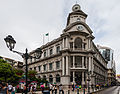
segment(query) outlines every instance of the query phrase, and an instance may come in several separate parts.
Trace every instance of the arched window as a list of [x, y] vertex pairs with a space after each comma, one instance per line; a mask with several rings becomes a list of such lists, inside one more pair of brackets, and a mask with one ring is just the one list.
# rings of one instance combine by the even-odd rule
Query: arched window
[[46, 76], [44, 74], [43, 79], [46, 80]]
[[58, 73], [56, 76], [56, 82], [60, 82], [60, 75]]
[[74, 42], [75, 44], [75, 49], [78, 49], [82, 48], [82, 39], [78, 37], [77, 37]]
[[52, 83], [53, 83], [53, 76], [51, 74], [49, 77], [49, 82]]

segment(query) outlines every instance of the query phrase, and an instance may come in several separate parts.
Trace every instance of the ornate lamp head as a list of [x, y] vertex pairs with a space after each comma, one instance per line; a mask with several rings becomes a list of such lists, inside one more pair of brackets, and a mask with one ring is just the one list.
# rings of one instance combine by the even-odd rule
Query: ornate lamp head
[[8, 47], [11, 52], [13, 48], [14, 49], [16, 41], [14, 39], [11, 35], [9, 35], [5, 38], [3, 39], [5, 40], [7, 47]]

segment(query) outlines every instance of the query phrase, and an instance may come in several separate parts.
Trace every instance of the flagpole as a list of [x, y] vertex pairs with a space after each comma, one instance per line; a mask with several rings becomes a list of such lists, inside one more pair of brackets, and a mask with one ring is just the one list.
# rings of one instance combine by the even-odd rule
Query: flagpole
[[48, 43], [49, 41], [49, 32], [48, 34]]

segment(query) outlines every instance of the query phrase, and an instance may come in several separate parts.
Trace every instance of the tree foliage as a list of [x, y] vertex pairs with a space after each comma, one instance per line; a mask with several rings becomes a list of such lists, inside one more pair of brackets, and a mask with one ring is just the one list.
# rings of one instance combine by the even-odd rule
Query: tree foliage
[[37, 80], [36, 76], [37, 72], [34, 70], [29, 70], [28, 73], [28, 78], [32, 81], [36, 81]]
[[9, 79], [6, 78], [10, 78], [14, 73], [12, 69], [12, 66], [5, 61], [6, 60], [0, 59], [0, 80], [4, 80], [6, 83]]
[[23, 71], [21, 70], [16, 69], [12, 67], [9, 63], [6, 63], [8, 62], [2, 59], [0, 59], [0, 79], [1, 81], [10, 82], [14, 82], [14, 83], [18, 82], [18, 81], [21, 77], [23, 73]]
[[28, 73], [28, 77], [30, 80], [31, 81], [37, 81], [39, 83], [47, 83], [49, 82], [45, 79], [38, 78], [36, 77], [37, 73], [35, 70], [29, 70]]

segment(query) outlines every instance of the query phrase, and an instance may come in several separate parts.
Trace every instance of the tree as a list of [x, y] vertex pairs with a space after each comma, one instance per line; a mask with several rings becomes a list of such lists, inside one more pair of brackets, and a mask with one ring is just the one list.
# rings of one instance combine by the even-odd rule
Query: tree
[[18, 83], [18, 81], [22, 76], [22, 74], [25, 73], [21, 70], [13, 68], [9, 63], [6, 62], [8, 61], [6, 61], [1, 58], [0, 59], [0, 80], [3, 81], [7, 82]]
[[18, 84], [18, 82], [22, 77], [24, 73], [24, 71], [22, 70], [13, 68], [14, 72], [13, 78], [15, 79], [11, 81], [13, 82], [11, 83], [15, 83]]
[[29, 70], [28, 73], [28, 78], [32, 81], [36, 81], [37, 79], [35, 75], [38, 73], [34, 70]]
[[18, 76], [22, 76], [24, 72], [23, 70], [18, 69], [14, 69], [16, 75]]
[[12, 66], [11, 65], [7, 63], [8, 62], [2, 59], [0, 59], [0, 80], [7, 82], [12, 79], [9, 79], [13, 76], [11, 75], [14, 75], [14, 71], [12, 70]]

